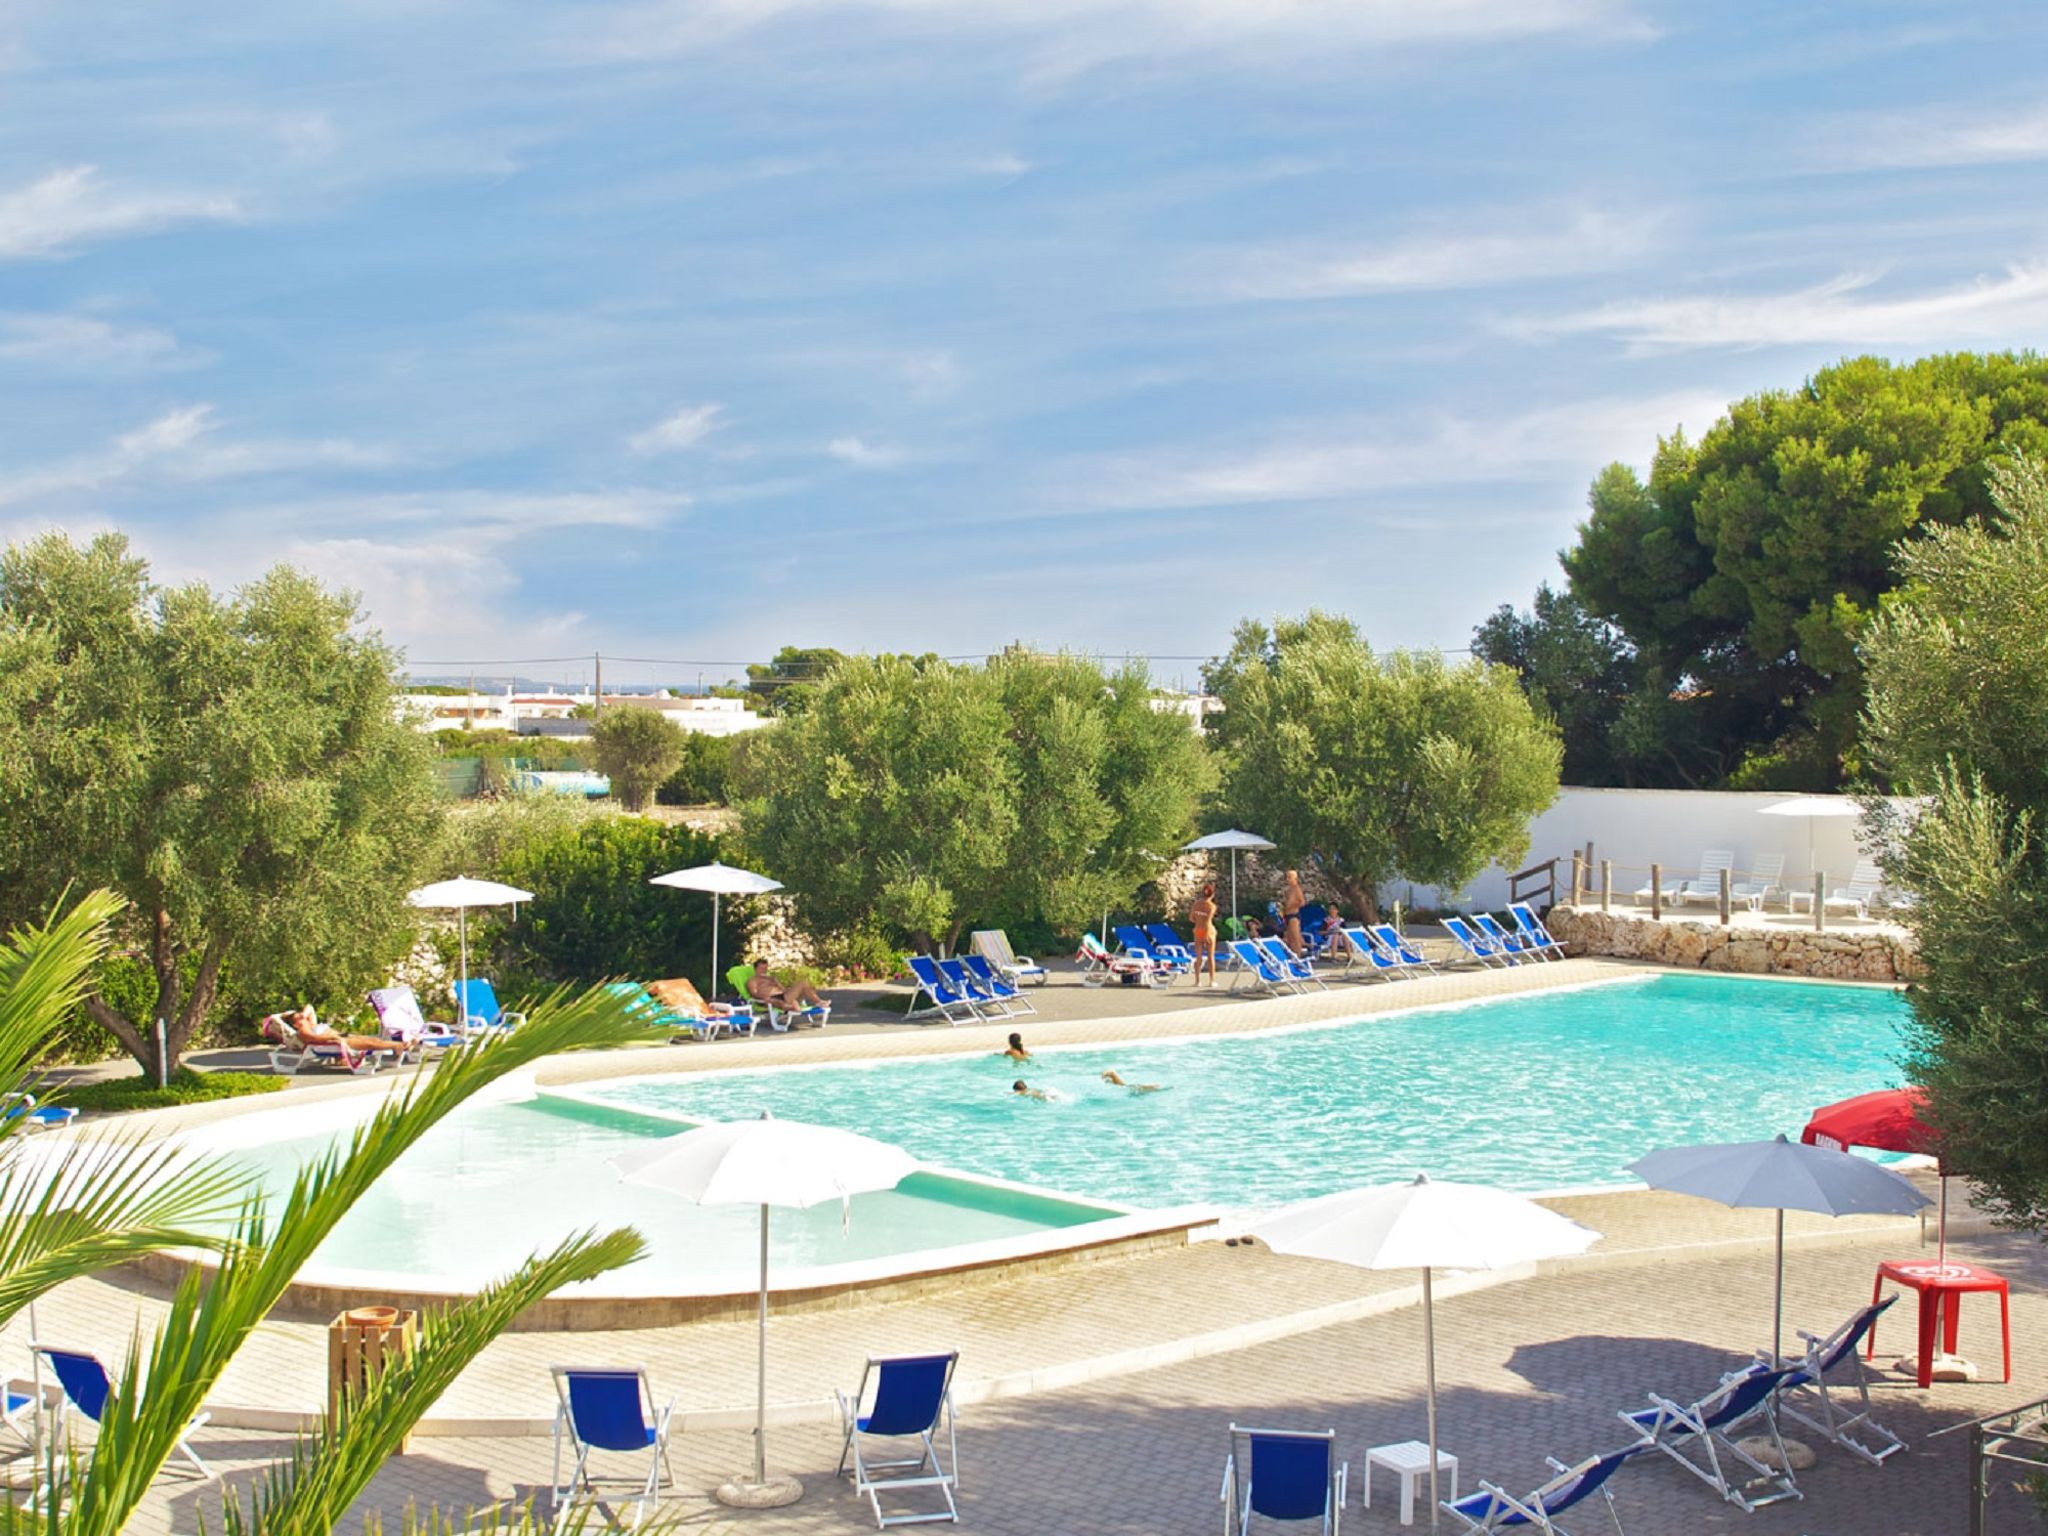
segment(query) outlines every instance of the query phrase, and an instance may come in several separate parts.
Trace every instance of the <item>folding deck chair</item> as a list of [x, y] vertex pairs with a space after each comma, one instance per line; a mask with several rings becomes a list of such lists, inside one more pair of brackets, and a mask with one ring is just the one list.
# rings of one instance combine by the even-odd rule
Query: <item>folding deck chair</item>
[[[98, 1426], [115, 1394], [115, 1383], [101, 1361], [91, 1353], [32, 1343], [31, 1347], [49, 1363], [61, 1389], [51, 1430], [56, 1451], [30, 1501], [31, 1507], [39, 1506], [44, 1495], [52, 1491], [51, 1476], [60, 1487], [72, 1462], [67, 1431], [70, 1412], [75, 1411]], [[215, 1474], [189, 1443], [189, 1435], [207, 1423], [211, 1415], [204, 1412], [194, 1415], [177, 1437], [175, 1449], [205, 1480], [211, 1480]]]
[[1237, 961], [1230, 990], [1235, 992], [1248, 978], [1273, 994], [1299, 992], [1302, 988], [1289, 969], [1276, 964], [1251, 939], [1232, 939], [1227, 944], [1228, 953]]
[[1436, 968], [1416, 946], [1410, 945], [1391, 923], [1380, 923], [1370, 927], [1368, 932], [1372, 940], [1387, 954], [1405, 967], [1435, 973]]
[[1544, 960], [1548, 958], [1537, 944], [1517, 928], [1512, 932], [1490, 913], [1476, 912], [1472, 920], [1479, 930], [1501, 950], [1519, 963], [1526, 959]]
[[1564, 959], [1564, 947], [1550, 932], [1528, 902], [1511, 903], [1508, 910], [1524, 937], [1539, 951], [1553, 958]]
[[[860, 1383], [851, 1394], [836, 1391], [844, 1437], [838, 1475], [853, 1474], [857, 1494], [869, 1500], [879, 1528], [902, 1524], [959, 1520], [954, 1492], [958, 1485], [956, 1418], [949, 1387], [958, 1359], [957, 1352], [919, 1356], [868, 1358]], [[946, 1505], [944, 1511], [884, 1515], [880, 1507], [880, 1495], [915, 1488], [937, 1488]], [[871, 1460], [867, 1441], [918, 1441], [918, 1455]], [[943, 1427], [944, 1452], [938, 1442]]]
[[[1881, 1465], [1886, 1458], [1908, 1448], [1904, 1439], [1875, 1420], [1861, 1346], [1881, 1314], [1899, 1298], [1896, 1291], [1879, 1302], [1862, 1307], [1832, 1333], [1824, 1337], [1801, 1331], [1799, 1335], [1805, 1346], [1803, 1363], [1797, 1375], [1787, 1381], [1779, 1399], [1778, 1411], [1873, 1465]], [[1829, 1376], [1846, 1365], [1849, 1375], [1840, 1386], [1830, 1387]], [[1837, 1396], [1854, 1395], [1854, 1407], [1837, 1401]], [[1810, 1413], [1802, 1404], [1802, 1394], [1811, 1393]]]
[[1568, 1536], [1556, 1519], [1596, 1493], [1603, 1497], [1617, 1536], [1625, 1536], [1608, 1482], [1619, 1468], [1640, 1453], [1642, 1448], [1633, 1446], [1569, 1466], [1555, 1458], [1545, 1458], [1557, 1475], [1529, 1494], [1517, 1499], [1495, 1483], [1481, 1481], [1478, 1491], [1457, 1500], [1442, 1501], [1441, 1508], [1459, 1521], [1462, 1532], [1490, 1536], [1494, 1533], [1527, 1528], [1547, 1536]]
[[1517, 963], [1516, 959], [1504, 948], [1460, 917], [1446, 914], [1441, 920], [1445, 929], [1469, 956], [1483, 966], [1497, 965], [1505, 968]]
[[1232, 1423], [1230, 1450], [1224, 1469], [1220, 1497], [1224, 1507], [1224, 1536], [1249, 1536], [1253, 1515], [1268, 1521], [1318, 1521], [1324, 1536], [1338, 1536], [1348, 1479], [1348, 1465], [1335, 1459], [1335, 1431], [1308, 1432], [1250, 1429]]
[[1020, 985], [1007, 977], [984, 956], [970, 951], [959, 956], [959, 961], [980, 987], [991, 994], [1010, 1016], [1035, 1014], [1035, 1006], [1025, 997]]
[[962, 958], [950, 957], [937, 960], [938, 969], [953, 988], [970, 999], [977, 1012], [986, 1019], [1005, 1019], [1023, 1012], [1024, 1008], [1016, 1008], [969, 972]]
[[1299, 984], [1311, 983], [1320, 988], [1327, 988], [1327, 984], [1316, 974], [1312, 961], [1305, 956], [1296, 956], [1278, 937], [1266, 937], [1254, 942], [1273, 964], [1283, 969]]
[[[628, 1529], [636, 1528], [660, 1494], [663, 1477], [672, 1488], [675, 1481], [667, 1450], [675, 1399], [657, 1409], [646, 1371], [637, 1368], [601, 1369], [555, 1367], [551, 1370], [559, 1397], [554, 1423], [550, 1507], [559, 1526], [583, 1495], [595, 1501], [598, 1492], [588, 1464], [593, 1451], [647, 1456], [647, 1471], [635, 1499], [635, 1515]], [[574, 1461], [566, 1484], [560, 1472], [565, 1437], [573, 1449]]]
[[[1776, 1415], [1777, 1396], [1789, 1383], [1804, 1374], [1804, 1366], [1766, 1366], [1760, 1363], [1724, 1377], [1720, 1385], [1693, 1404], [1684, 1405], [1651, 1393], [1649, 1408], [1617, 1415], [1638, 1435], [1634, 1450], [1662, 1452], [1746, 1512], [1783, 1499], [1803, 1497], [1789, 1468]], [[1740, 1447], [1737, 1435], [1759, 1420], [1776, 1450], [1779, 1467], [1774, 1469]], [[1746, 1470], [1754, 1475], [1739, 1484], [1731, 1480], [1731, 1474]], [[1754, 1498], [1743, 1489], [1760, 1485], [1767, 1490]]]
[[[916, 992], [906, 1018], [913, 1018], [936, 1012], [950, 1025], [956, 1025], [962, 1020], [975, 1021], [984, 1017], [971, 997], [948, 981], [929, 955], [904, 955], [903, 959], [916, 984]], [[920, 1005], [917, 998], [930, 1000]]]
[[1362, 960], [1372, 973], [1390, 980], [1399, 979], [1409, 968], [1396, 957], [1381, 949], [1363, 928], [1356, 925], [1340, 929], [1340, 937], [1346, 946], [1345, 967], [1346, 971]]

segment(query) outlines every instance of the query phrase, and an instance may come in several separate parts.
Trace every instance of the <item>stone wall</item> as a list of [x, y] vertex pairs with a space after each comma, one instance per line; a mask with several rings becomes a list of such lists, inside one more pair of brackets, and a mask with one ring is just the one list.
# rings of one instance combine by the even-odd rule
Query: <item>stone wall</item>
[[1645, 959], [1671, 965], [1750, 974], [1787, 974], [1846, 980], [1903, 981], [1920, 974], [1911, 938], [1899, 934], [1847, 931], [1814, 932], [1809, 928], [1763, 928], [1683, 921], [1659, 921], [1636, 915], [1560, 904], [1544, 918], [1555, 937], [1575, 954]]

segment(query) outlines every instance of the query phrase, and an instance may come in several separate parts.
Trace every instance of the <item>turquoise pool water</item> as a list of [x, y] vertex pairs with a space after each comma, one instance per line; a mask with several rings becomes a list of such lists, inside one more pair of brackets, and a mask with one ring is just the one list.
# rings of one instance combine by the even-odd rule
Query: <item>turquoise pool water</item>
[[[650, 1255], [601, 1287], [640, 1294], [723, 1285], [751, 1287], [758, 1269], [758, 1227], [755, 1209], [704, 1208], [619, 1182], [605, 1160], [624, 1148], [683, 1128], [619, 1110], [543, 1098], [529, 1102], [470, 1105], [425, 1137], [357, 1205], [316, 1254], [314, 1264], [442, 1277], [472, 1286], [508, 1271], [532, 1253], [583, 1229], [632, 1225], [649, 1240]], [[1099, 1219], [1109, 1213], [1098, 1207], [921, 1173], [891, 1192], [856, 1196], [844, 1225], [838, 1204], [773, 1214], [771, 1257], [777, 1269], [849, 1263], [922, 1249], [1017, 1236]], [[275, 1142], [236, 1154], [259, 1171], [267, 1188], [280, 1199], [298, 1166], [333, 1143], [331, 1133]]]
[[[1185, 1203], [1267, 1206], [1422, 1171], [1525, 1190], [1628, 1182], [1624, 1164], [1655, 1147], [1798, 1132], [1815, 1106], [1894, 1083], [1904, 1000], [1885, 990], [1706, 976], [1661, 976], [1283, 1033], [1046, 1052], [1025, 1068], [996, 1056], [640, 1079], [595, 1090], [606, 1101], [714, 1120], [772, 1112], [852, 1129], [899, 1143], [924, 1160], [1076, 1195], [1147, 1207]], [[1164, 1091], [1135, 1095], [1100, 1082], [1106, 1068]], [[1057, 1095], [1052, 1103], [1018, 1099], [1008, 1091], [1018, 1076]]]

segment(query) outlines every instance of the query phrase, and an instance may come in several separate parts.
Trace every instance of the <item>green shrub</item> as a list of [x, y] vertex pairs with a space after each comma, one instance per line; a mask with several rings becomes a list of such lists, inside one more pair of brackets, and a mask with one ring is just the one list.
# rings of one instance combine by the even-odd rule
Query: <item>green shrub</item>
[[884, 935], [868, 930], [857, 930], [850, 933], [834, 935], [820, 942], [818, 947], [820, 960], [827, 970], [843, 974], [849, 979], [857, 981], [892, 977], [902, 969], [901, 950]]
[[733, 750], [733, 739], [692, 732], [685, 735], [683, 757], [680, 765], [657, 791], [656, 802], [666, 805], [722, 805], [727, 803], [727, 778]]
[[276, 1091], [286, 1086], [284, 1078], [270, 1074], [239, 1072], [200, 1072], [183, 1066], [171, 1074], [168, 1085], [159, 1089], [152, 1080], [140, 1075], [77, 1085], [63, 1091], [57, 1101], [82, 1111], [119, 1112], [163, 1108]]

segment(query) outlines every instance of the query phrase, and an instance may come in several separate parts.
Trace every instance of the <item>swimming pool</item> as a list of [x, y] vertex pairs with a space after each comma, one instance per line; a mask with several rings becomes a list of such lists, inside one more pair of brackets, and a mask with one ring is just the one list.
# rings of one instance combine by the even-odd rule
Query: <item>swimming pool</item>
[[[1904, 999], [1888, 990], [1773, 980], [1669, 974], [1260, 1034], [1045, 1051], [1025, 1067], [995, 1055], [643, 1078], [592, 1087], [595, 1100], [696, 1118], [728, 1119], [770, 1111], [876, 1135], [949, 1167], [1132, 1206], [1267, 1206], [1418, 1172], [1528, 1191], [1629, 1183], [1625, 1163], [1658, 1146], [1797, 1133], [1815, 1106], [1895, 1082]], [[1110, 1068], [1163, 1091], [1135, 1095], [1099, 1081]], [[1021, 1100], [1008, 1090], [1020, 1074], [1054, 1101]]]

